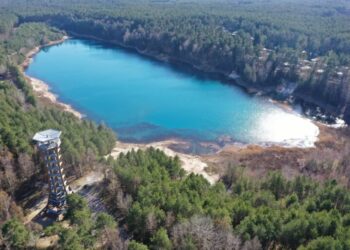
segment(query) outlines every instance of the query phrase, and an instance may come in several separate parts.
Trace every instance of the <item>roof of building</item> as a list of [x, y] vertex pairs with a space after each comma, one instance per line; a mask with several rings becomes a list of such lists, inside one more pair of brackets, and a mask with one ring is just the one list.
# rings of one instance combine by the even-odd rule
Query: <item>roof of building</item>
[[50, 129], [42, 131], [41, 131], [35, 134], [33, 138], [34, 141], [41, 142], [45, 142], [53, 140], [59, 139], [60, 135], [61, 135], [61, 131]]

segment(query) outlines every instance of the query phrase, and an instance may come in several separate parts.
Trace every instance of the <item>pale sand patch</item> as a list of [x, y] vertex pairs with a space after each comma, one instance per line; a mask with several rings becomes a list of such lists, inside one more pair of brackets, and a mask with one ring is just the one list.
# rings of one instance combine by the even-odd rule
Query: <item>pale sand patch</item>
[[170, 145], [176, 143], [182, 143], [177, 141], [171, 140], [165, 140], [167, 141], [156, 142], [145, 144], [128, 143], [124, 143], [117, 141], [115, 146], [112, 150], [110, 155], [114, 158], [118, 157], [120, 153], [126, 153], [134, 149], [135, 151], [140, 149], [143, 150], [150, 147], [161, 150], [168, 156], [173, 157], [177, 155], [180, 159], [182, 163], [182, 168], [188, 173], [200, 174], [206, 179], [207, 179], [210, 184], [213, 184], [219, 180], [219, 175], [209, 173], [204, 170], [208, 167], [207, 163], [202, 160], [200, 156], [193, 155], [175, 152], [175, 151], [169, 148]]
[[57, 96], [51, 92], [49, 86], [44, 82], [40, 80], [33, 77], [30, 77], [26, 75], [27, 80], [29, 81], [34, 91], [37, 95], [39, 97], [47, 99], [52, 103], [61, 107], [63, 111], [69, 112], [76, 116], [77, 118], [81, 119], [85, 116], [84, 115], [72, 108], [71, 105], [66, 104], [61, 102], [57, 100]]
[[52, 236], [48, 236], [37, 239], [35, 245], [36, 249], [47, 249], [51, 247], [56, 246], [59, 240], [59, 236], [58, 235], [54, 235]]
[[96, 183], [102, 182], [104, 178], [104, 174], [101, 172], [97, 171], [93, 171], [88, 174], [72, 182], [70, 185], [70, 186], [75, 194], [76, 193], [80, 191], [85, 185], [92, 185]]

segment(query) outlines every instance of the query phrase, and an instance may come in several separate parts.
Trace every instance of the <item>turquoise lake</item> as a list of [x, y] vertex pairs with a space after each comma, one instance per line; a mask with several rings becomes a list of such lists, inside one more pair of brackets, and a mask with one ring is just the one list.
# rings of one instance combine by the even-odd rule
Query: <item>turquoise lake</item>
[[116, 131], [119, 139], [123, 141], [144, 142], [154, 141], [171, 138], [177, 138], [202, 142], [234, 142], [267, 144], [272, 143], [293, 146], [312, 146], [317, 137], [318, 129], [312, 122], [296, 113], [286, 111], [266, 99], [249, 95], [239, 88], [179, 67], [172, 66], [166, 63], [160, 63], [126, 50], [91, 41], [72, 39], [61, 44], [45, 48], [36, 55], [26, 71], [27, 75], [45, 81], [50, 87], [52, 92], [58, 95], [60, 101], [70, 104], [90, 119], [105, 123]]

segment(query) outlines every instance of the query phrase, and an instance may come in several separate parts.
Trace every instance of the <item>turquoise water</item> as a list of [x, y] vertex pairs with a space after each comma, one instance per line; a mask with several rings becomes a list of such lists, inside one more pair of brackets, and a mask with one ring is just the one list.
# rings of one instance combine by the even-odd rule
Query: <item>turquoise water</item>
[[199, 141], [259, 143], [281, 143], [289, 145], [307, 146], [312, 145], [318, 132], [317, 127], [308, 120], [293, 113], [287, 112], [265, 99], [250, 96], [237, 87], [221, 83], [217, 80], [204, 77], [193, 72], [155, 61], [125, 50], [90, 41], [73, 39], [65, 41], [64, 43], [46, 48], [37, 54], [25, 73], [48, 83], [53, 93], [57, 94], [60, 100], [71, 105], [89, 118], [105, 123], [114, 129], [118, 134], [118, 138], [125, 141], [154, 141], [174, 137]]

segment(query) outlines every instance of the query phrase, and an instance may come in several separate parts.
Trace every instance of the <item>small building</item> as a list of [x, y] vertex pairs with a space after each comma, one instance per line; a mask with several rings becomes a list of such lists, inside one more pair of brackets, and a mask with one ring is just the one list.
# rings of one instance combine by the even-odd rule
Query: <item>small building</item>
[[304, 71], [311, 70], [311, 67], [307, 65], [303, 66], [302, 65], [301, 70]]
[[229, 75], [228, 77], [231, 79], [236, 80], [240, 78], [240, 76], [236, 73], [237, 72], [233, 70]]

